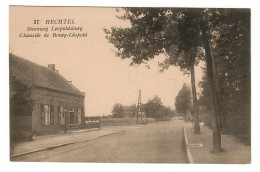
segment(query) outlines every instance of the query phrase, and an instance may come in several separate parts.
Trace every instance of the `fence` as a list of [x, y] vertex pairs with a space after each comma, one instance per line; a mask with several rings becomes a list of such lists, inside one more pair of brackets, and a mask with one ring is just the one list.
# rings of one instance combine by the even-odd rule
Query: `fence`
[[99, 128], [99, 130], [101, 126], [100, 122], [101, 123], [100, 117], [85, 117], [84, 120], [85, 121], [84, 125], [85, 127], [83, 128]]

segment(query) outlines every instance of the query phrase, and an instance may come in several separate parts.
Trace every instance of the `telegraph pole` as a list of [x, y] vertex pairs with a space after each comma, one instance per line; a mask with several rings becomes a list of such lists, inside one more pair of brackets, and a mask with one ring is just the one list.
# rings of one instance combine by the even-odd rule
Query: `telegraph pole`
[[[138, 124], [138, 118], [141, 111], [141, 89], [139, 89], [138, 103], [137, 108], [137, 126]], [[141, 123], [142, 121], [142, 113], [141, 115]]]

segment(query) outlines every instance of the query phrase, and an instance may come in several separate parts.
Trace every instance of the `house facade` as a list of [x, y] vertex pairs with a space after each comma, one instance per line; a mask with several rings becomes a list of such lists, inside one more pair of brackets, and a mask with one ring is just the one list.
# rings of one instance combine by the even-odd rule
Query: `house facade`
[[135, 104], [133, 105], [127, 106], [123, 106], [123, 116], [126, 117], [135, 117], [137, 112], [137, 108]]
[[[9, 55], [10, 73], [10, 79], [16, 82], [10, 82], [10, 113], [10, 126], [11, 136], [13, 132], [14, 137], [25, 133], [33, 135], [42, 135], [54, 133], [72, 128], [80, 128], [84, 126], [84, 105], [85, 93], [76, 88], [71, 81], [67, 81], [55, 68], [55, 64], [48, 65], [48, 67], [42, 66], [12, 54]], [[19, 106], [20, 109], [24, 109], [22, 105], [24, 101], [20, 101], [17, 105], [17, 95], [21, 89], [14, 84], [18, 82], [27, 88], [27, 96], [28, 102], [31, 102], [31, 111], [22, 112], [19, 110], [12, 110]], [[26, 132], [20, 130], [26, 128]], [[23, 98], [26, 98], [23, 96], [19, 96]], [[27, 138], [29, 136], [23, 136]]]
[[34, 100], [34, 104], [32, 114], [32, 131], [34, 135], [41, 135], [45, 134], [56, 133], [57, 131], [61, 131], [73, 128], [81, 128], [84, 123], [84, 97], [76, 95], [72, 95], [55, 91], [48, 90], [43, 88], [36, 88], [32, 92], [32, 99]]

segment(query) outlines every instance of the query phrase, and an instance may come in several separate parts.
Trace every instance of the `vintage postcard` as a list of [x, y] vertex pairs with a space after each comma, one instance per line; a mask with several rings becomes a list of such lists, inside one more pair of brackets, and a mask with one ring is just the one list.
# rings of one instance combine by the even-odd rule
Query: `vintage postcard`
[[251, 10], [246, 8], [166, 8], [127, 7], [121, 8], [107, 7], [9, 6], [9, 59], [10, 115], [10, 160], [32, 162], [84, 162], [113, 163], [160, 163], [183, 164], [189, 163], [202, 164], [251, 164], [251, 54], [250, 50], [251, 34]]

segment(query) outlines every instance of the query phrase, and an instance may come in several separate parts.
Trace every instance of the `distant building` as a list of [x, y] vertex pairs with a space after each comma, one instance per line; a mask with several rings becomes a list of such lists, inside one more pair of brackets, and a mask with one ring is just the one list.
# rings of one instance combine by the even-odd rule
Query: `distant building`
[[[73, 86], [71, 81], [67, 81], [55, 68], [55, 64], [51, 64], [46, 67], [37, 64], [12, 54], [9, 55], [10, 75], [10, 126], [11, 138], [13, 141], [26, 140], [32, 138], [32, 135], [41, 135], [55, 133], [70, 128], [80, 128], [84, 123], [84, 105], [85, 93], [80, 91], [74, 86]], [[24, 100], [28, 98], [28, 101]]]
[[123, 106], [123, 116], [128, 117], [135, 117], [137, 112], [137, 108], [135, 104], [133, 105], [127, 106]]

